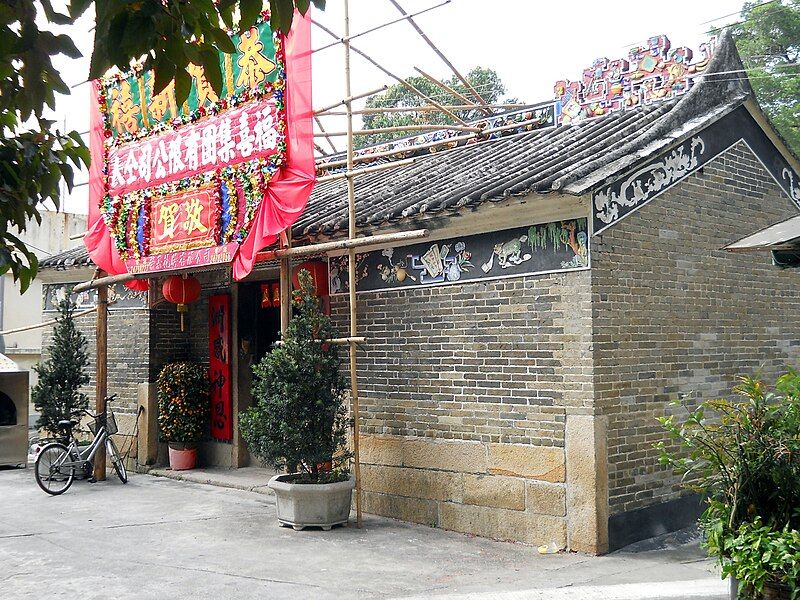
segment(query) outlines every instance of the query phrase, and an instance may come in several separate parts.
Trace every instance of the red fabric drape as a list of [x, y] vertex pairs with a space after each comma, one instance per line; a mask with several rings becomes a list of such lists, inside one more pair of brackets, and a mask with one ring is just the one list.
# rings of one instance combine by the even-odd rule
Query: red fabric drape
[[244, 278], [252, 270], [257, 252], [276, 241], [278, 234], [292, 225], [302, 214], [315, 183], [315, 164], [313, 151], [310, 10], [304, 18], [296, 11], [290, 32], [285, 40], [287, 83], [285, 94], [285, 103], [287, 115], [287, 142], [286, 165], [274, 175], [261, 202], [248, 235], [237, 251], [233, 263], [233, 275], [236, 280]]
[[[252, 270], [257, 252], [275, 242], [279, 233], [291, 226], [302, 213], [315, 183], [315, 167], [313, 150], [311, 68], [310, 13], [303, 17], [296, 12], [291, 31], [284, 41], [287, 74], [284, 100], [287, 114], [286, 151], [286, 163], [273, 177], [258, 209], [248, 235], [236, 252], [233, 262], [233, 276], [238, 280], [243, 278]], [[104, 159], [104, 126], [99, 107], [99, 81], [93, 81], [90, 112], [90, 145], [92, 161], [89, 171], [89, 207], [88, 228], [84, 242], [94, 263], [111, 275], [127, 273], [127, 268], [114, 247], [109, 231], [98, 208], [105, 194]], [[135, 289], [147, 289], [147, 281], [132, 281], [125, 285]]]
[[[90, 141], [91, 163], [89, 169], [89, 208], [87, 230], [84, 241], [92, 261], [110, 275], [123, 274], [128, 272], [127, 268], [114, 247], [109, 231], [100, 212], [99, 206], [105, 194], [104, 159], [104, 125], [99, 103], [99, 80], [91, 81], [90, 114]], [[149, 286], [147, 280], [138, 280], [125, 283], [128, 288], [145, 291]]]

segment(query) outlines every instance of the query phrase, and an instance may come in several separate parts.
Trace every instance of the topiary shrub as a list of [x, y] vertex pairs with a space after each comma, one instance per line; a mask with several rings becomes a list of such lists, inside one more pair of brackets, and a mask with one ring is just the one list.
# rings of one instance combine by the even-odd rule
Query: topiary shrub
[[254, 366], [253, 406], [240, 415], [240, 426], [242, 435], [252, 453], [264, 462], [287, 472], [299, 470], [300, 475], [294, 479], [295, 483], [321, 483], [347, 480], [350, 454], [346, 449], [346, 440], [349, 424], [345, 405], [347, 384], [339, 369], [338, 347], [329, 343], [332, 331], [330, 319], [321, 312], [309, 272], [304, 270], [299, 273], [300, 290], [292, 301], [297, 311], [291, 321], [283, 343], [277, 346]]
[[159, 411], [158, 420], [162, 440], [167, 442], [174, 448], [181, 449], [194, 446], [203, 438], [208, 424], [210, 409], [210, 388], [207, 368], [200, 364], [184, 361], [167, 364], [161, 371], [157, 380], [157, 391]]

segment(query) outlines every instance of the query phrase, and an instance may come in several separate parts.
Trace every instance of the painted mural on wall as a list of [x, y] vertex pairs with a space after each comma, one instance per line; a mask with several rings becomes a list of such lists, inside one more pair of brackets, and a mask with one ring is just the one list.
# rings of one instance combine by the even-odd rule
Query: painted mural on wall
[[[356, 280], [358, 292], [443, 284], [584, 268], [589, 266], [587, 219], [583, 218], [529, 226], [432, 242], [396, 247], [356, 254]], [[330, 294], [348, 292], [348, 256], [343, 255], [329, 258]]]
[[701, 132], [693, 136], [625, 176], [593, 191], [593, 234], [598, 234], [641, 207], [736, 144], [742, 142], [751, 150], [791, 200], [800, 208], [800, 178], [752, 118], [744, 107], [740, 107]]
[[590, 67], [585, 69], [579, 81], [559, 80], [554, 87], [559, 124], [566, 124], [682, 95], [692, 86], [694, 78], [704, 71], [714, 51], [715, 39], [700, 45], [700, 57], [693, 62], [694, 56], [692, 50], [686, 47], [673, 48], [669, 39], [664, 34], [648, 38], [646, 45], [631, 47], [627, 57], [614, 60], [598, 57]]
[[[148, 308], [148, 292], [132, 290], [120, 282], [109, 287], [109, 301], [114, 303], [110, 310], [121, 309]], [[43, 311], [56, 311], [59, 302], [65, 299], [69, 288], [74, 287], [74, 283], [68, 284], [47, 284], [43, 286]], [[72, 295], [78, 310], [84, 310], [96, 306], [97, 289], [91, 289]]]

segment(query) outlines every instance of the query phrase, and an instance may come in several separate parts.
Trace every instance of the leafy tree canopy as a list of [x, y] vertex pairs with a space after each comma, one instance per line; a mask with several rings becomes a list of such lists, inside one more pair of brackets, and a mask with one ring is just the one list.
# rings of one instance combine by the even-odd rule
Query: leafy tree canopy
[[[451, 125], [456, 123], [449, 115], [436, 111], [414, 111], [412, 112], [392, 112], [364, 114], [363, 119], [364, 128], [371, 129], [412, 125]], [[475, 67], [466, 75], [466, 79], [488, 104], [499, 103], [506, 91], [497, 73], [489, 68]], [[397, 107], [408, 108], [421, 107], [429, 103], [402, 84], [398, 83], [382, 94], [369, 98], [366, 104], [367, 108], [378, 108]], [[421, 92], [441, 105], [450, 106], [467, 104], [464, 99], [448, 92], [424, 77], [410, 77], [405, 80]], [[419, 133], [418, 131], [409, 130], [374, 134], [357, 137], [357, 145], [361, 147], [384, 142]], [[479, 102], [468, 88], [456, 76], [442, 82], [472, 102]], [[453, 110], [461, 120], [468, 121], [480, 118], [484, 113], [477, 109]], [[506, 99], [505, 103], [515, 103], [516, 99]]]
[[[57, 11], [51, 0], [8, 0], [0, 5], [0, 229], [0, 274], [11, 271], [24, 293], [39, 267], [36, 257], [19, 238], [31, 220], [41, 223], [40, 211], [44, 202], [50, 200], [59, 208], [61, 183], [72, 189], [75, 169], [89, 164], [89, 152], [77, 132], [64, 133], [56, 129], [54, 121], [45, 118], [46, 110], [55, 108], [56, 94], [68, 95], [70, 90], [54, 66], [53, 59], [60, 55], [75, 59], [82, 56], [69, 35], [52, 33], [52, 26], [69, 25], [93, 7], [96, 15], [95, 39], [88, 78], [97, 78], [114, 66], [126, 72], [133, 60], [144, 60], [144, 67], [156, 70], [156, 93], [175, 78], [177, 102], [181, 104], [189, 92], [191, 79], [186, 69], [190, 63], [203, 65], [210, 83], [219, 94], [222, 87], [217, 51], [233, 53], [235, 49], [228, 33], [249, 29], [258, 18], [264, 5], [263, 0], [143, 0], [135, 2], [71, 0], [65, 12]], [[304, 15], [311, 3], [323, 10], [326, 0], [272, 0], [270, 21], [273, 29], [288, 32], [295, 7]]]
[[800, 156], [800, 0], [778, 0], [765, 3], [745, 3], [742, 10], [742, 21], [733, 27], [738, 49], [743, 59], [759, 103], [777, 129], [796, 153]]

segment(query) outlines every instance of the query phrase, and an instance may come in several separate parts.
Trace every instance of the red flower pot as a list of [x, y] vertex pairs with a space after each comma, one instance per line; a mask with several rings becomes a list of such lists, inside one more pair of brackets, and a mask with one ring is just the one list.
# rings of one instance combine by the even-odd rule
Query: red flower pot
[[185, 449], [176, 449], [171, 446], [168, 449], [170, 468], [173, 470], [189, 470], [195, 468], [197, 459], [197, 448]]

